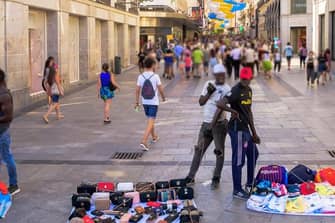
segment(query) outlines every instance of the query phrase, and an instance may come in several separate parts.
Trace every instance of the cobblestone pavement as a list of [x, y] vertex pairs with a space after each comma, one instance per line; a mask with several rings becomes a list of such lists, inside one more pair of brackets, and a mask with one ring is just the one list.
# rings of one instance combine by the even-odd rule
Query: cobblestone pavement
[[[13, 151], [18, 163], [19, 180], [23, 191], [15, 197], [13, 205], [7, 217], [1, 222], [12, 223], [36, 223], [41, 222], [56, 223], [65, 222], [70, 210], [70, 198], [79, 183], [84, 180], [95, 182], [103, 180], [120, 181], [153, 181], [184, 177], [188, 170], [202, 117], [201, 109], [196, 102], [207, 77], [200, 80], [185, 80], [182, 76], [164, 84], [168, 97], [168, 102], [160, 106], [157, 127], [161, 140], [139, 160], [129, 161], [118, 161], [111, 158], [115, 152], [139, 152], [139, 144], [145, 125], [145, 116], [134, 111], [134, 93], [137, 70], [134, 69], [117, 77], [122, 86], [121, 92], [116, 95], [112, 110], [112, 124], [108, 126], [102, 125], [102, 102], [97, 99], [95, 85], [62, 98], [62, 108], [66, 118], [60, 122], [50, 118], [50, 125], [45, 125], [41, 118], [47, 107], [38, 108], [17, 118], [12, 125]], [[298, 163], [303, 163], [315, 168], [326, 166], [335, 166], [335, 159], [328, 154], [327, 150], [334, 150], [335, 113], [334, 104], [335, 85], [333, 82], [324, 87], [311, 88], [306, 86], [304, 72], [295, 67], [290, 73], [285, 70], [271, 80], [265, 80], [259, 76], [253, 82], [255, 123], [262, 140], [259, 165], [272, 164], [282, 164], [289, 168]], [[254, 213], [246, 210], [244, 202], [232, 200], [231, 159], [230, 142], [228, 137], [226, 148], [226, 160], [220, 189], [214, 192], [210, 190], [209, 185], [215, 158], [211, 148], [207, 153], [196, 179], [195, 191], [197, 205], [206, 213], [202, 222], [208, 223], [221, 222], [227, 223], [232, 222], [334, 222], [331, 218], [294, 217]], [[7, 180], [5, 168], [3, 166], [0, 180]]]

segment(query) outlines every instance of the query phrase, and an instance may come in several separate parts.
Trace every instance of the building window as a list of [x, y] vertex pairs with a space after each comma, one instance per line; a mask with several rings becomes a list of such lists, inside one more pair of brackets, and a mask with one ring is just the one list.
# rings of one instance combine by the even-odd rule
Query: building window
[[291, 0], [291, 14], [302, 14], [306, 13], [307, 9], [306, 0]]
[[332, 60], [335, 60], [335, 11], [333, 12], [331, 12], [331, 48]]
[[319, 49], [320, 51], [325, 49], [325, 41], [326, 43], [325, 38], [326, 38], [325, 31], [325, 15], [320, 15], [319, 18], [320, 35], [319, 36]]

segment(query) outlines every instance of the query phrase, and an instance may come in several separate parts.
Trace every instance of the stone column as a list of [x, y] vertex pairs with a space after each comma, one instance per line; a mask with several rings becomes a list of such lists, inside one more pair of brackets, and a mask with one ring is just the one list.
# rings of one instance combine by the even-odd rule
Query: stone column
[[115, 23], [112, 21], [108, 21], [107, 25], [108, 27], [108, 59], [110, 64], [114, 65], [115, 49], [115, 40], [114, 36], [115, 30]]
[[[6, 12], [7, 16], [6, 20], [7, 30], [6, 42], [7, 46], [7, 65], [8, 83], [8, 87], [14, 91], [17, 89], [23, 90], [29, 96], [29, 80], [30, 75], [29, 54], [28, 27], [29, 15], [28, 6], [14, 2], [7, 2], [6, 7]], [[25, 104], [26, 100], [22, 98], [21, 104]]]
[[80, 17], [79, 22], [79, 28], [80, 32], [79, 36], [80, 40], [79, 45], [79, 54], [80, 80], [88, 80], [88, 76], [89, 70], [88, 66], [89, 56], [89, 43], [88, 39], [89, 39], [88, 25], [88, 21], [87, 17]]
[[95, 31], [95, 18], [93, 17], [89, 17], [87, 18], [88, 24], [88, 79], [91, 80], [95, 79], [97, 74], [98, 74], [99, 70], [97, 63], [96, 56], [96, 50], [97, 50], [95, 46], [96, 46], [95, 42], [96, 38]]
[[125, 23], [123, 25], [123, 42], [123, 60], [122, 58], [123, 63], [123, 67], [127, 67], [130, 63], [129, 62], [129, 47], [132, 47], [130, 46], [129, 45], [129, 26], [126, 20]]
[[69, 61], [69, 50], [68, 52], [69, 44], [69, 40], [68, 36], [69, 28], [69, 14], [66, 12], [58, 12], [58, 17], [60, 26], [59, 39], [60, 39], [59, 44], [59, 62], [58, 60], [60, 74], [63, 82], [64, 87], [65, 87], [69, 86], [70, 82], [69, 73], [69, 63], [72, 61]]

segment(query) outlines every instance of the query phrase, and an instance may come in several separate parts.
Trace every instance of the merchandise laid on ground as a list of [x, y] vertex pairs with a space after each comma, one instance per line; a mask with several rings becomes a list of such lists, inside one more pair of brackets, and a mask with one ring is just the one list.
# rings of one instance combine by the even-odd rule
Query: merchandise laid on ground
[[335, 169], [329, 168], [325, 168], [318, 171], [314, 171], [303, 165], [298, 165], [289, 172], [287, 172], [286, 167], [273, 165], [271, 166], [262, 167], [258, 173], [256, 180], [256, 185], [252, 192], [251, 196], [247, 202], [247, 208], [254, 211], [275, 214], [300, 215], [323, 216], [335, 216]]
[[0, 183], [0, 219], [5, 218], [5, 217], [9, 210], [12, 204], [12, 199], [10, 194], [5, 183], [1, 182]]
[[187, 186], [185, 179], [175, 179], [175, 180], [155, 182], [157, 183], [146, 182], [138, 183], [122, 182], [115, 184], [111, 182], [100, 182], [96, 184], [82, 183], [77, 188], [77, 193], [72, 195], [72, 204], [73, 208], [68, 222], [73, 223], [77, 222], [92, 223], [155, 223], [199, 223], [202, 213], [197, 208], [193, 200], [194, 196], [193, 188]]

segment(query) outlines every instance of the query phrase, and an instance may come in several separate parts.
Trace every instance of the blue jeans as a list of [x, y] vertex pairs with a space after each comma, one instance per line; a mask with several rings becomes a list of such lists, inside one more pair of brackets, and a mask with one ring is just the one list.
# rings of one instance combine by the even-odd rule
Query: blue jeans
[[249, 131], [235, 131], [229, 130], [229, 134], [231, 138], [232, 154], [232, 171], [233, 183], [234, 191], [241, 191], [242, 189], [241, 181], [242, 177], [242, 169], [245, 163], [245, 157], [247, 157], [247, 185], [252, 185], [254, 178], [254, 173], [259, 153], [257, 147], [253, 141], [251, 135]]
[[17, 174], [15, 161], [12, 154], [10, 147], [11, 141], [9, 130], [7, 130], [7, 131], [0, 135], [0, 163], [1, 165], [1, 160], [3, 160], [7, 167], [9, 179], [9, 185], [17, 185]]

